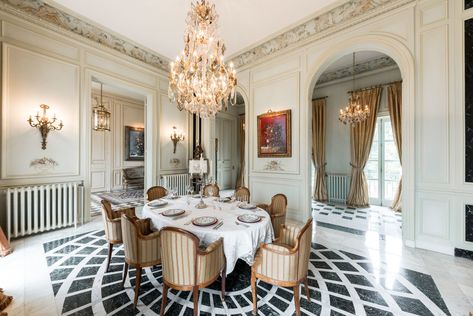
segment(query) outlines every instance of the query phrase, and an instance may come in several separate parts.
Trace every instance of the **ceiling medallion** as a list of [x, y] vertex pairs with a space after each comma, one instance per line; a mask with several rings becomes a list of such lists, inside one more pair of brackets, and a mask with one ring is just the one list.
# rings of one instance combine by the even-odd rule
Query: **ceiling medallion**
[[179, 110], [186, 110], [201, 117], [215, 116], [217, 112], [227, 108], [229, 100], [232, 105], [236, 104], [236, 97], [235, 88], [237, 83], [235, 70], [231, 62], [228, 67], [224, 64], [225, 45], [223, 41], [218, 38], [217, 29], [218, 16], [215, 9], [215, 5], [206, 0], [200, 0], [192, 4], [187, 16], [184, 40], [185, 45], [182, 52], [170, 66], [168, 95], [172, 102], [176, 102]]
[[361, 97], [354, 92], [355, 88], [355, 53], [353, 53], [353, 89], [350, 94], [348, 105], [344, 109], [340, 109], [339, 115], [339, 119], [343, 124], [348, 125], [346, 124], [353, 126], [366, 120], [370, 115], [370, 110], [368, 105], [361, 105]]

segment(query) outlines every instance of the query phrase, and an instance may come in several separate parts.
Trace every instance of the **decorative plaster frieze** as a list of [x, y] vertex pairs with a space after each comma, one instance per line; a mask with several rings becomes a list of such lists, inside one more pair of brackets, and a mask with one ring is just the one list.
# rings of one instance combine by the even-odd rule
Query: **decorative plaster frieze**
[[82, 20], [48, 4], [41, 0], [0, 0], [0, 8], [5, 11], [16, 15], [30, 21], [32, 17], [55, 27], [58, 27], [100, 44], [157, 68], [167, 71], [169, 60], [135, 44], [121, 38], [109, 32]]
[[262, 58], [268, 56], [306, 40], [315, 39], [322, 35], [327, 35], [340, 30], [354, 25], [372, 17], [374, 13], [378, 15], [416, 0], [350, 0], [338, 6], [329, 11], [315, 17], [287, 31], [282, 33], [271, 39], [232, 58], [231, 59], [237, 69], [238, 68]]
[[387, 56], [383, 56], [383, 57], [370, 60], [355, 65], [355, 67], [351, 66], [345, 67], [332, 71], [323, 73], [317, 82], [317, 84], [321, 84], [353, 76], [353, 74], [357, 75], [368, 72], [395, 66], [397, 65], [394, 60]]

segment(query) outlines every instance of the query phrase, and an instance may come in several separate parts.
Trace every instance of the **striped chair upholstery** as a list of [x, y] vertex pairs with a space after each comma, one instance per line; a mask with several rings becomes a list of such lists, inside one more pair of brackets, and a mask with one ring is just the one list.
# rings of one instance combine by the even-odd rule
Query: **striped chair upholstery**
[[300, 283], [304, 283], [307, 298], [310, 302], [310, 296], [307, 282], [308, 266], [311, 248], [312, 232], [312, 218], [301, 228], [282, 225], [280, 237], [272, 244], [262, 244], [256, 256], [251, 272], [251, 282], [253, 301], [253, 314], [256, 314], [257, 309], [256, 290], [256, 279], [260, 279], [267, 283], [279, 286], [289, 287], [293, 287], [296, 310], [296, 315], [300, 316], [300, 302], [299, 287]]
[[122, 229], [125, 257], [125, 262], [123, 274], [122, 284], [124, 284], [128, 271], [128, 266], [132, 264], [136, 269], [135, 295], [134, 302], [136, 306], [141, 280], [141, 276], [142, 268], [150, 267], [161, 263], [161, 253], [160, 232], [151, 230], [150, 218], [142, 219], [123, 215], [121, 224]]
[[203, 195], [207, 197], [219, 197], [219, 192], [220, 190], [217, 184], [208, 184], [204, 186], [203, 191]]
[[199, 294], [198, 290], [211, 284], [220, 276], [222, 277], [222, 283], [221, 294], [223, 299], [225, 289], [226, 261], [223, 246], [223, 239], [219, 239], [205, 248], [199, 248], [200, 241], [196, 235], [181, 229], [173, 227], [166, 227], [161, 230], [162, 265], [164, 289], [163, 290], [163, 299], [161, 307], [161, 315], [164, 315], [167, 298], [167, 292], [169, 288], [186, 291], [193, 291], [194, 307], [194, 315], [198, 315], [198, 300]]
[[106, 200], [101, 200], [102, 208], [102, 216], [104, 224], [105, 232], [105, 236], [108, 243], [108, 251], [107, 272], [109, 269], [109, 267], [113, 250], [113, 245], [123, 243], [122, 238], [121, 219], [121, 215], [125, 214], [133, 217], [137, 215], [135, 215], [135, 208], [127, 208], [113, 211], [110, 202]]
[[147, 196], [147, 200], [150, 201], [156, 200], [166, 196], [167, 195], [167, 191], [164, 187], [160, 186], [153, 186], [148, 189], [146, 194]]
[[266, 204], [259, 204], [258, 207], [266, 210], [270, 215], [272, 224], [276, 238], [278, 238], [280, 234], [280, 230], [281, 226], [285, 224], [286, 217], [287, 201], [287, 197], [283, 194], [277, 194], [272, 197], [270, 205]]
[[250, 192], [248, 188], [244, 187], [238, 187], [235, 192], [235, 198], [239, 201], [243, 201], [250, 202]]

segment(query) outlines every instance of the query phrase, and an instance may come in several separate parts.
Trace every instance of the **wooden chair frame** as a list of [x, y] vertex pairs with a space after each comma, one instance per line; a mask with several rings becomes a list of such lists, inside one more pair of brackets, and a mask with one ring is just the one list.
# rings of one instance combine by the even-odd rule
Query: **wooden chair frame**
[[[218, 185], [216, 184], [208, 184], [204, 186], [203, 191], [203, 195], [207, 197], [219, 197], [220, 195], [219, 196], [220, 189]], [[210, 189], [213, 188], [216, 193], [216, 194], [209, 195], [208, 190]]]
[[[168, 194], [167, 190], [164, 187], [160, 186], [153, 186], [148, 189], [146, 193], [146, 197], [148, 201], [152, 201], [164, 197]], [[151, 195], [151, 199], [150, 197]]]
[[[269, 278], [256, 272], [256, 267], [253, 265], [251, 269], [251, 283], [253, 306], [253, 315], [257, 315], [257, 304], [256, 283], [256, 279], [259, 279], [267, 283], [282, 287], [292, 287], [294, 292], [294, 299], [296, 312], [296, 316], [300, 316], [300, 293], [299, 284], [304, 284], [306, 295], [309, 302], [311, 301], [307, 278], [307, 270], [303, 278], [293, 281], [281, 281]], [[286, 251], [282, 252], [268, 246], [269, 245], [261, 242], [260, 248], [283, 256], [292, 255], [299, 251], [300, 238], [312, 224], [313, 219], [309, 219], [297, 235], [295, 245], [291, 248], [287, 245], [281, 243], [281, 237], [275, 240], [273, 244], [284, 247]], [[287, 226], [283, 225], [281, 226], [284, 228]], [[298, 264], [295, 265], [297, 268]]]
[[[247, 202], [251, 202], [250, 201], [251, 196], [250, 191], [247, 187], [241, 186], [235, 190], [235, 198], [239, 199], [238, 198], [239, 194], [245, 196], [249, 197]], [[243, 192], [243, 194], [240, 193], [240, 192]]]
[[[162, 297], [161, 310], [160, 315], [164, 316], [165, 309], [167, 302], [167, 295], [169, 288], [170, 288], [182, 291], [193, 291], [194, 316], [198, 316], [198, 309], [199, 289], [207, 287], [218, 279], [218, 275], [206, 282], [201, 284], [197, 284], [198, 271], [197, 258], [198, 255], [205, 255], [209, 253], [199, 248], [200, 243], [200, 239], [194, 234], [183, 229], [175, 227], [164, 227], [160, 232], [167, 231], [171, 231], [180, 233], [190, 238], [193, 242], [196, 250], [194, 254], [195, 259], [194, 264], [194, 285], [185, 286], [174, 284], [166, 280], [163, 274], [163, 290]], [[221, 298], [223, 301], [225, 294], [226, 268], [226, 258], [223, 259], [225, 263], [223, 269], [219, 272], [222, 278], [221, 291]], [[222, 245], [222, 251], [223, 249], [223, 240], [224, 239], [220, 238]]]

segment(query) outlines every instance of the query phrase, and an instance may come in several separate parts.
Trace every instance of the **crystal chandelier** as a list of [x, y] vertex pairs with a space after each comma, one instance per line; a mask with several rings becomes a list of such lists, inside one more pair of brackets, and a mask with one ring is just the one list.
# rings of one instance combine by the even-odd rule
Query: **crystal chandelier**
[[366, 120], [370, 115], [370, 111], [368, 105], [362, 105], [360, 96], [354, 93], [355, 87], [355, 53], [353, 53], [353, 91], [351, 91], [348, 104], [344, 109], [340, 109], [339, 119], [344, 125], [348, 124], [353, 126]]
[[235, 88], [237, 83], [235, 70], [231, 62], [227, 68], [224, 62], [225, 45], [222, 40], [218, 38], [217, 29], [217, 22], [218, 16], [215, 9], [215, 5], [206, 0], [200, 0], [192, 4], [186, 20], [185, 39], [185, 45], [183, 50], [170, 65], [169, 84], [168, 94], [171, 101], [176, 102], [179, 110], [186, 110], [201, 117], [213, 116], [224, 108], [226, 109], [229, 101], [232, 105], [236, 104]]

